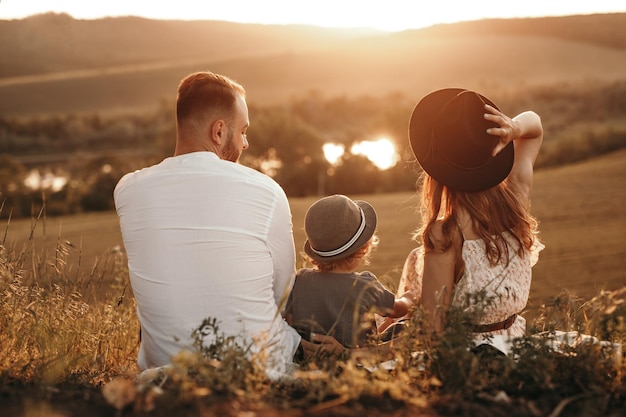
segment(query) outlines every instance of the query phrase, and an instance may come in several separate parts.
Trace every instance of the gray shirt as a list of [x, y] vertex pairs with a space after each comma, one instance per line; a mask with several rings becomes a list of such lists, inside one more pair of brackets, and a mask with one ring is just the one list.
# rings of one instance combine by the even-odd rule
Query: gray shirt
[[386, 315], [386, 309], [393, 310], [395, 299], [394, 294], [385, 288], [371, 272], [335, 273], [326, 273], [311, 269], [302, 269], [297, 272], [295, 283], [287, 307], [288, 311], [291, 315], [292, 324], [305, 338], [309, 332], [332, 335], [343, 345], [347, 347], [364, 346], [371, 335], [376, 334], [376, 327], [372, 316], [366, 318], [366, 313], [373, 312]]

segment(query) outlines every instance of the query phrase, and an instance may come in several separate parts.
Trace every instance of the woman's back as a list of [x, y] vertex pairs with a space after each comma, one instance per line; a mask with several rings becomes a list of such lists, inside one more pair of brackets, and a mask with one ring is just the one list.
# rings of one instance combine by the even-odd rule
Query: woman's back
[[[502, 235], [508, 247], [508, 257], [493, 265], [489, 261], [485, 247], [485, 242], [481, 239], [464, 240], [462, 248], [462, 257], [465, 265], [463, 276], [455, 285], [451, 305], [459, 307], [468, 306], [467, 310], [481, 312], [477, 324], [483, 325], [503, 322], [511, 316], [522, 312], [528, 300], [532, 276], [531, 268], [537, 261], [539, 251], [543, 249], [543, 245], [537, 241], [535, 246], [524, 257], [518, 254], [519, 243], [507, 232]], [[525, 320], [519, 316], [508, 329], [496, 329], [493, 334], [508, 334], [514, 336], [522, 336], [525, 329]], [[475, 297], [480, 294], [484, 299], [480, 300]]]

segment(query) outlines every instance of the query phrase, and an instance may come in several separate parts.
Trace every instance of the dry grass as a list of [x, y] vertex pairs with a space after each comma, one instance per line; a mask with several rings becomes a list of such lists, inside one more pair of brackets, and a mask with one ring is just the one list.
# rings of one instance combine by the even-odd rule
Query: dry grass
[[0, 369], [4, 378], [49, 385], [72, 380], [92, 384], [102, 382], [104, 376], [112, 372], [121, 374], [135, 371], [134, 358], [138, 342], [138, 322], [136, 318], [134, 300], [130, 294], [124, 256], [119, 247], [109, 252], [106, 263], [95, 266], [89, 275], [76, 273], [67, 262], [69, 253], [75, 249], [71, 243], [59, 239], [52, 253], [40, 248], [31, 240], [19, 251], [0, 246], [0, 328], [4, 329], [0, 335]]

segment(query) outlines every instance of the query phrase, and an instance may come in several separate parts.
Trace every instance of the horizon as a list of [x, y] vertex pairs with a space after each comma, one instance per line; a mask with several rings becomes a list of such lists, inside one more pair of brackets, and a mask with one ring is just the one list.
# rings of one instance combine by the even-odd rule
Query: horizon
[[576, 1], [553, 3], [537, 0], [526, 1], [522, 10], [515, 4], [477, 0], [470, 5], [448, 0], [444, 0], [431, 5], [425, 10], [419, 10], [411, 0], [388, 0], [383, 9], [377, 1], [345, 1], [323, 0], [305, 3], [286, 0], [268, 0], [262, 3], [246, 0], [235, 0], [198, 11], [197, 3], [192, 0], [179, 0], [175, 4], [146, 1], [91, 3], [86, 6], [84, 1], [78, 0], [56, 1], [54, 7], [44, 0], [0, 0], [0, 20], [22, 19], [36, 15], [50, 13], [65, 13], [76, 19], [94, 20], [109, 17], [134, 16], [157, 20], [181, 20], [186, 21], [209, 20], [253, 24], [284, 25], [308, 25], [333, 28], [366, 28], [392, 32], [422, 28], [438, 24], [497, 18], [522, 18], [617, 13], [626, 12], [626, 5], [622, 0]]

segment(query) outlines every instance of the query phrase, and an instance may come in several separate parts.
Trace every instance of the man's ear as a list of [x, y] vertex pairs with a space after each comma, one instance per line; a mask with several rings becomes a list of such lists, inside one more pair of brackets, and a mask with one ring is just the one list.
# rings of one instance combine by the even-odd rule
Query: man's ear
[[214, 143], [218, 145], [222, 145], [222, 139], [226, 132], [225, 133], [226, 126], [225, 122], [222, 120], [218, 120], [213, 123], [211, 130], [211, 139]]

